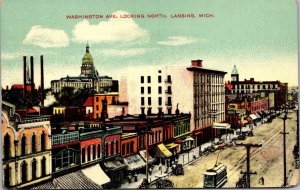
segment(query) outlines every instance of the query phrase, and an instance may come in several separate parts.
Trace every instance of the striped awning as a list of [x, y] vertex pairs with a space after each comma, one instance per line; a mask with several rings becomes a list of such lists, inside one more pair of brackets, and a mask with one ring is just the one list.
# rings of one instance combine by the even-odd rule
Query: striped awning
[[[146, 162], [146, 150], [141, 150], [143, 151], [139, 151], [139, 153], [145, 162]], [[150, 164], [156, 161], [155, 160], [155, 159], [148, 154], [148, 163]]]
[[139, 169], [145, 167], [146, 165], [145, 160], [144, 162], [140, 155], [139, 154], [136, 154], [123, 158], [124, 162], [127, 167], [128, 168], [126, 169], [131, 171]]
[[105, 173], [102, 169], [99, 164], [96, 164], [96, 165], [86, 168], [85, 168], [81, 170], [84, 175], [95, 183], [99, 185], [100, 186], [109, 183], [111, 181], [110, 179]]

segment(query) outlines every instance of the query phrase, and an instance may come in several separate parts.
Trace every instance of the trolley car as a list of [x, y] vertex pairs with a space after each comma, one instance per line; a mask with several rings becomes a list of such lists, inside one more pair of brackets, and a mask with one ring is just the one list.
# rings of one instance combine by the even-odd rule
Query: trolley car
[[219, 165], [215, 165], [212, 169], [207, 170], [204, 174], [204, 188], [219, 188], [223, 186], [227, 181], [227, 166], [226, 166], [223, 164], [217, 164]]

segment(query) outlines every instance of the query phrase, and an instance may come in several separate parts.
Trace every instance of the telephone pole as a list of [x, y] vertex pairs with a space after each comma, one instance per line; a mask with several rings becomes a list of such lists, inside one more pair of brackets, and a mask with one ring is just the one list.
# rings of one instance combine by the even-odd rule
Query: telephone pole
[[282, 131], [283, 137], [283, 156], [284, 172], [283, 187], [286, 187], [287, 185], [287, 181], [286, 166], [286, 134], [289, 134], [286, 131], [286, 120], [289, 119], [291, 119], [287, 117], [287, 105], [285, 105], [285, 114], [283, 118], [282, 118], [284, 123], [283, 124], [283, 133]]
[[242, 172], [240, 173], [246, 174], [247, 186], [245, 187], [250, 188], [250, 175], [254, 174], [258, 174], [255, 172], [251, 172], [250, 167], [250, 149], [253, 147], [260, 147], [263, 145], [259, 144], [249, 144], [251, 143], [245, 144], [241, 143], [239, 144], [235, 144], [238, 146], [242, 146], [246, 147], [247, 153], [247, 170], [246, 172]]

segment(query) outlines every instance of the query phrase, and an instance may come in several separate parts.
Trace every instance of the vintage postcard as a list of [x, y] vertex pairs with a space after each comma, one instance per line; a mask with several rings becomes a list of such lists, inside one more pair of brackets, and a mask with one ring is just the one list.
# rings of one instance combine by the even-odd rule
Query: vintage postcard
[[79, 189], [198, 188], [279, 188], [294, 187], [299, 184], [298, 42], [297, 6], [299, 2], [295, 0], [161, 0], [154, 1], [140, 0], [51, 0], [1, 0], [1, 69], [2, 185], [4, 189]]

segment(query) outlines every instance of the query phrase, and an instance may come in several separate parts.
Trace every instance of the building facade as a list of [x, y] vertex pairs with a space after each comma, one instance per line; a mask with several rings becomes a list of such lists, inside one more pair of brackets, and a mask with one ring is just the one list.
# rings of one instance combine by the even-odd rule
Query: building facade
[[4, 187], [11, 188], [21, 188], [30, 186], [42, 182], [51, 178], [51, 130], [49, 117], [41, 117], [21, 118], [14, 112], [16, 107], [3, 101], [2, 106], [2, 142], [3, 146], [2, 161], [3, 177], [2, 181]]
[[[198, 130], [198, 131], [212, 126], [213, 122], [220, 122], [225, 121], [225, 97], [224, 76], [226, 72], [204, 68], [202, 65], [202, 60], [194, 60], [191, 67], [181, 66], [167, 66], [150, 69], [146, 71], [129, 71], [129, 75], [127, 79], [127, 88], [128, 108], [128, 114], [145, 114], [149, 115], [154, 114], [175, 114], [177, 109], [178, 112], [191, 113], [190, 130], [193, 131]], [[208, 138], [210, 138], [210, 132], [207, 132]]]
[[86, 51], [82, 59], [81, 73], [79, 76], [73, 77], [68, 76], [60, 79], [58, 80], [52, 80], [51, 83], [51, 89], [53, 93], [59, 93], [65, 87], [71, 87], [75, 89], [75, 90], [80, 89], [84, 89], [88, 88], [98, 93], [111, 92], [117, 92], [118, 90], [118, 82], [117, 80], [113, 80], [111, 77], [107, 76], [100, 76], [94, 65], [93, 59], [91, 53], [90, 55], [89, 46], [87, 43], [86, 50]]

